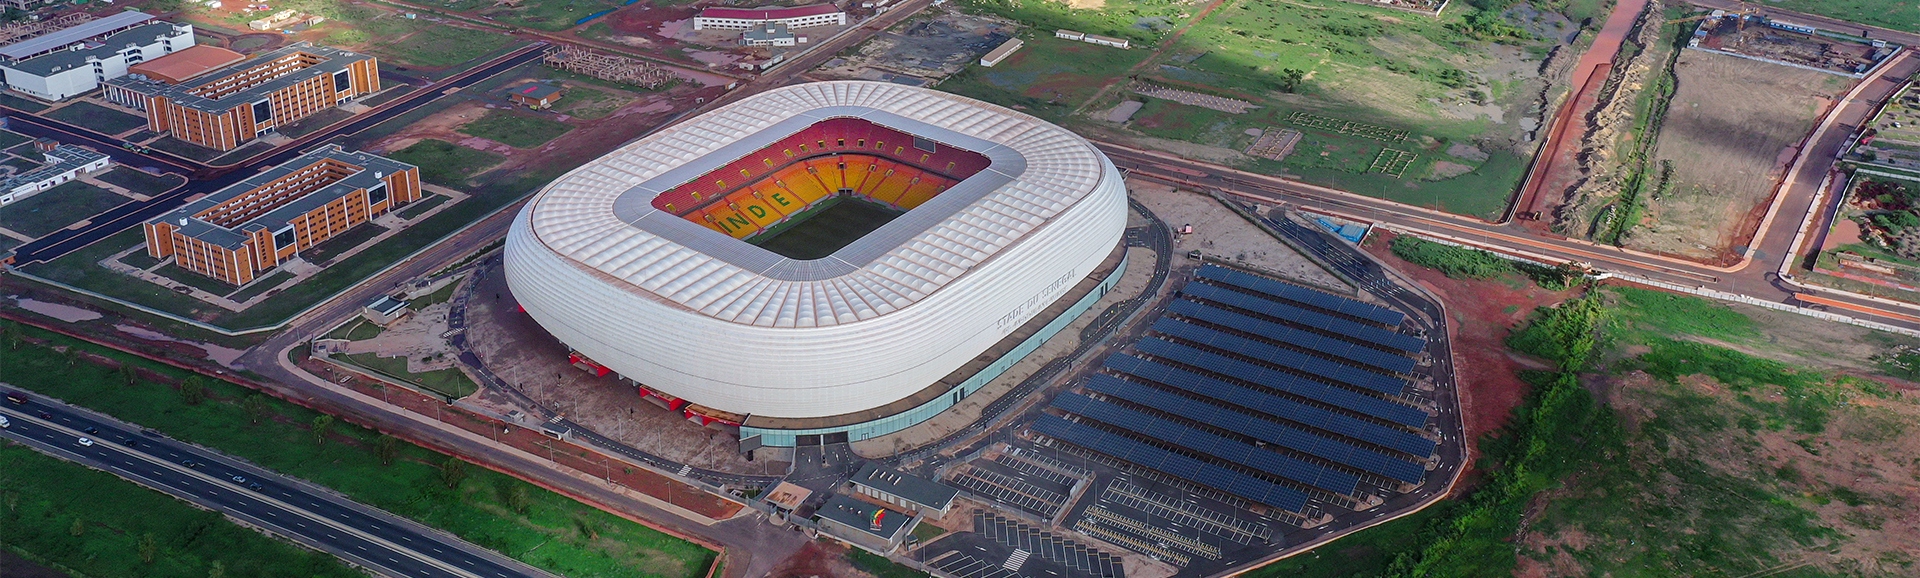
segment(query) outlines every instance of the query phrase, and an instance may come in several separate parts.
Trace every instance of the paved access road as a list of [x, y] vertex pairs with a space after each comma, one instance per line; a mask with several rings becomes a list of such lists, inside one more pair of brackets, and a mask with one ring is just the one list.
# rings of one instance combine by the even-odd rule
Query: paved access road
[[[193, 172], [188, 184], [146, 201], [129, 202], [95, 216], [85, 228], [59, 231], [15, 249], [17, 265], [51, 260], [178, 208], [192, 195], [214, 192], [259, 172], [247, 168], [275, 166], [308, 151], [307, 145], [341, 136], [354, 134], [434, 101], [453, 90], [462, 89], [542, 57], [541, 44], [532, 44], [520, 51], [501, 58], [452, 79], [420, 88], [373, 112], [358, 116], [350, 122], [300, 138], [271, 154], [257, 158], [243, 167], [213, 168]], [[64, 140], [81, 139], [109, 151], [120, 150], [117, 143], [103, 144], [114, 139], [86, 129], [39, 116], [20, 124], [36, 126], [33, 130], [58, 131]]]
[[[11, 423], [0, 434], [53, 456], [97, 468], [229, 515], [391, 577], [504, 578], [528, 576], [545, 577], [553, 575], [389, 513], [347, 499], [305, 483], [111, 419], [29, 393], [30, 401], [23, 405], [6, 402], [0, 409]], [[82, 436], [94, 442], [88, 447], [76, 442]]]

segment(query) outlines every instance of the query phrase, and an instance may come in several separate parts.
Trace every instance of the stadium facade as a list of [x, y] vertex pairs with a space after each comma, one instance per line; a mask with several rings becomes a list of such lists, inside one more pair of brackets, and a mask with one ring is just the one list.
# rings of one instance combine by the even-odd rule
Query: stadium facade
[[1125, 270], [1126, 192], [1118, 170], [1085, 139], [1036, 118], [959, 96], [887, 83], [844, 81], [789, 86], [753, 96], [641, 139], [565, 175], [541, 191], [519, 214], [506, 240], [505, 275], [511, 290], [530, 316], [572, 350], [695, 416], [738, 424], [743, 438], [769, 446], [792, 446], [799, 435], [844, 434], [852, 441], [892, 433], [940, 414], [999, 375], [1096, 303]]

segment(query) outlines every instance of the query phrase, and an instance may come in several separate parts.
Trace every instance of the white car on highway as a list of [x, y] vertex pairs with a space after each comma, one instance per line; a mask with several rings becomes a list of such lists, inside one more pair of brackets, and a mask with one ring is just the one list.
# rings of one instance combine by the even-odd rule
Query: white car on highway
[[77, 439], [76, 443], [81, 446], [91, 446], [95, 443], [90, 439], [86, 437], [81, 437]]
[[2, 415], [0, 415], [0, 428], [10, 427], [10, 423], [9, 419]]

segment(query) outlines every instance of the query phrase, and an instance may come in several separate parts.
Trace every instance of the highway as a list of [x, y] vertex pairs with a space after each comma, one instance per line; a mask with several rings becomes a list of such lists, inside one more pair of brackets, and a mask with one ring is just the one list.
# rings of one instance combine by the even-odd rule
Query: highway
[[[93, 467], [220, 512], [390, 577], [505, 578], [527, 576], [546, 577], [550, 574], [417, 523], [344, 498], [315, 486], [153, 433], [32, 394], [25, 405], [7, 402], [0, 410], [11, 422], [0, 435], [60, 458]], [[93, 441], [90, 446], [77, 443], [82, 436]]]
[[[178, 208], [194, 195], [213, 192], [237, 182], [257, 172], [236, 167], [216, 167], [190, 172], [190, 183], [144, 201], [128, 202], [95, 216], [85, 228], [59, 231], [15, 248], [16, 266], [51, 260]], [[358, 132], [437, 100], [450, 91], [464, 88], [543, 56], [540, 44], [534, 44], [466, 73], [416, 90], [348, 122], [300, 138], [248, 163], [247, 168], [279, 165], [303, 153], [307, 145]], [[21, 122], [28, 117], [16, 113], [10, 122], [18, 126], [33, 126], [42, 131], [58, 131], [62, 140], [77, 140], [116, 154], [116, 160], [126, 154], [115, 139], [86, 129], [46, 118], [33, 117], [30, 122]], [[151, 166], [151, 162], [161, 162], [175, 168], [180, 165], [144, 156], [149, 162], [138, 166]]]

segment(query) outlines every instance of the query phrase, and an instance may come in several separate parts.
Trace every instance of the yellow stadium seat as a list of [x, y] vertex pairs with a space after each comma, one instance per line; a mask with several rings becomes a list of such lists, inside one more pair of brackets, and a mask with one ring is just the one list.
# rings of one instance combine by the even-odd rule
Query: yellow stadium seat
[[702, 221], [716, 225], [720, 231], [736, 238], [743, 239], [761, 231], [761, 227], [755, 224], [753, 220], [731, 209], [723, 202], [715, 202], [702, 209], [703, 214]]
[[896, 200], [895, 205], [903, 209], [912, 210], [946, 189], [948, 185], [947, 180], [924, 173], [919, 182], [910, 185], [905, 193]]
[[797, 195], [771, 182], [755, 183], [752, 189], [754, 196], [759, 199], [766, 205], [778, 211], [784, 215], [790, 215], [802, 211], [811, 204]]
[[893, 167], [883, 173], [883, 177], [869, 189], [867, 196], [871, 199], [885, 204], [898, 206], [897, 201], [907, 190], [914, 177], [919, 176], [922, 172], [907, 165], [890, 163]]
[[866, 182], [879, 160], [873, 157], [854, 155], [841, 157], [845, 167], [843, 171], [845, 176], [845, 188], [863, 192], [867, 186]]
[[812, 174], [821, 181], [822, 185], [829, 191], [836, 191], [846, 187], [843, 175], [836, 161], [832, 158], [822, 158], [808, 161], [807, 165], [812, 169]]
[[731, 195], [727, 198], [727, 202], [731, 208], [752, 220], [755, 225], [761, 228], [769, 227], [783, 219], [784, 215], [761, 200], [751, 195], [749, 190], [742, 190]]

